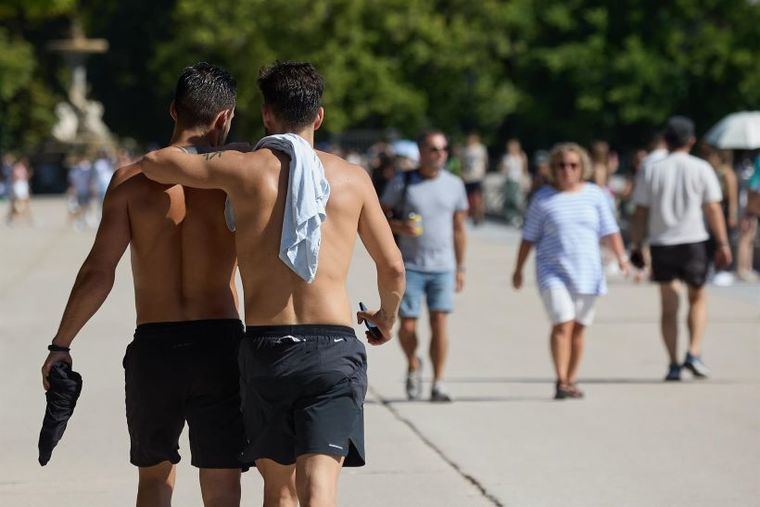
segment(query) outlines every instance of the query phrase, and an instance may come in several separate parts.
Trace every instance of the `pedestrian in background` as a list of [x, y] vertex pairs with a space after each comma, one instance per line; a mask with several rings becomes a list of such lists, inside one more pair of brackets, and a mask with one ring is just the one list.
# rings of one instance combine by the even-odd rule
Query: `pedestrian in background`
[[31, 193], [30, 182], [32, 175], [32, 170], [27, 157], [21, 157], [12, 164], [10, 172], [10, 183], [9, 187], [10, 193], [9, 212], [7, 218], [8, 225], [12, 225], [22, 219], [31, 224], [33, 220], [31, 210], [30, 203]]
[[90, 208], [96, 189], [96, 175], [91, 162], [85, 156], [80, 156], [75, 159], [74, 163], [70, 168], [68, 177], [69, 183], [69, 194], [72, 201], [72, 217], [74, 221], [74, 227], [78, 230], [82, 230], [88, 226], [95, 226], [95, 222], [90, 213]]
[[736, 277], [745, 282], [756, 282], [760, 278], [754, 268], [754, 255], [755, 241], [758, 225], [758, 214], [760, 210], [755, 204], [760, 198], [760, 155], [753, 162], [752, 158], [745, 158], [739, 169], [741, 178], [739, 201], [742, 209], [741, 217], [739, 221], [736, 260]]
[[[652, 280], [659, 284], [661, 299], [661, 330], [670, 361], [665, 381], [681, 380], [681, 367], [689, 369], [695, 377], [706, 378], [710, 372], [701, 359], [701, 349], [707, 316], [707, 304], [705, 288], [709, 265], [707, 221], [716, 241], [715, 262], [717, 268], [728, 266], [731, 261], [731, 253], [720, 203], [723, 199], [719, 181], [712, 167], [705, 161], [689, 154], [695, 142], [693, 121], [683, 116], [674, 116], [668, 120], [665, 137], [670, 155], [661, 160], [645, 165], [637, 182], [633, 199], [637, 206], [631, 226], [632, 257], [638, 266], [642, 266], [641, 245], [646, 235], [650, 246]], [[690, 337], [688, 352], [683, 363], [678, 363], [677, 352], [679, 292], [679, 280], [688, 286], [688, 326]]]
[[418, 169], [407, 173], [400, 173], [389, 185], [382, 198], [382, 206], [392, 218], [390, 222], [392, 231], [399, 236], [399, 244], [406, 270], [406, 289], [399, 311], [400, 321], [399, 340], [407, 360], [406, 392], [409, 399], [420, 399], [422, 391], [422, 361], [416, 353], [418, 347], [417, 324], [424, 295], [428, 308], [431, 331], [430, 356], [433, 367], [433, 382], [430, 401], [451, 401], [451, 397], [443, 385], [444, 368], [448, 352], [448, 314], [453, 311], [453, 293], [463, 290], [465, 279], [464, 261], [466, 242], [465, 222], [468, 208], [466, 192], [462, 180], [445, 170], [448, 150], [448, 139], [440, 130], [424, 131], [418, 138], [420, 157]]
[[470, 133], [467, 138], [466, 144], [462, 151], [462, 155], [461, 176], [464, 182], [469, 205], [470, 216], [474, 224], [477, 225], [483, 222], [485, 213], [485, 205], [483, 197], [483, 183], [488, 167], [488, 153], [486, 148], [482, 143], [477, 133]]
[[587, 327], [593, 322], [596, 298], [606, 292], [606, 284], [602, 266], [600, 239], [615, 253], [622, 273], [628, 273], [628, 262], [621, 236], [606, 195], [596, 184], [584, 181], [592, 177], [593, 169], [586, 150], [574, 143], [563, 143], [554, 147], [550, 154], [549, 184], [538, 190], [531, 201], [524, 221], [522, 242], [519, 247], [512, 285], [519, 290], [523, 285], [523, 268], [531, 250], [536, 247], [536, 271], [539, 291], [552, 326], [550, 337], [551, 352], [556, 376], [554, 399], [582, 398], [584, 394], [577, 386], [577, 376], [584, 345], [584, 338]]
[[515, 139], [509, 139], [506, 144], [506, 151], [501, 160], [499, 167], [499, 171], [505, 175], [506, 179], [504, 193], [504, 212], [507, 222], [515, 226], [519, 226], [522, 222], [522, 217], [524, 206], [526, 190], [530, 187], [530, 177], [528, 171], [528, 162], [526, 154], [522, 149], [519, 140]]

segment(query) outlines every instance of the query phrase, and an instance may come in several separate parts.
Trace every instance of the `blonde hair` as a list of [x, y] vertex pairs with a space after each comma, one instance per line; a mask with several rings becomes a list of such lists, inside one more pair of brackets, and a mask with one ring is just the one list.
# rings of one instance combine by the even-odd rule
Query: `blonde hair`
[[568, 152], [574, 152], [579, 156], [582, 173], [581, 180], [585, 181], [589, 179], [593, 176], [593, 169], [588, 152], [577, 143], [566, 142], [554, 145], [549, 154], [550, 169], [547, 178], [552, 185], [556, 185], [556, 174], [557, 164], [560, 162], [563, 155]]

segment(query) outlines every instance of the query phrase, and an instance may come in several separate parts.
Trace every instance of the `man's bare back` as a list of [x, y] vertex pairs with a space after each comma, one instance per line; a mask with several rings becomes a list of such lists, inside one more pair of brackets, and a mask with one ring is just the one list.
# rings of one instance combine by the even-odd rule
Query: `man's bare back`
[[243, 164], [250, 164], [251, 169], [244, 172], [245, 183], [230, 195], [237, 216], [246, 217], [238, 220], [238, 255], [245, 291], [245, 320], [248, 325], [268, 325], [321, 323], [351, 325], [352, 318], [346, 286], [346, 280], [356, 238], [357, 228], [364, 202], [362, 188], [364, 170], [332, 155], [319, 152], [331, 190], [331, 195], [326, 208], [327, 219], [321, 226], [322, 237], [317, 276], [311, 284], [305, 282], [278, 258], [288, 180], [288, 157], [265, 149], [245, 156]]
[[238, 318], [234, 280], [235, 265], [234, 234], [227, 229], [223, 216], [225, 193], [217, 190], [201, 190], [157, 183], [146, 178], [137, 163], [116, 170], [110, 191], [108, 207], [104, 209], [104, 219], [114, 221], [120, 228], [122, 242], [126, 239], [130, 244], [137, 316], [137, 323]]
[[321, 244], [316, 279], [309, 285], [278, 259], [288, 179], [289, 158], [285, 155], [268, 149], [247, 153], [234, 151], [216, 152], [214, 156], [185, 154], [177, 150], [169, 149], [147, 155], [144, 161], [151, 178], [225, 189], [232, 202], [237, 224], [237, 253], [245, 295], [245, 320], [247, 325], [335, 324], [352, 326], [352, 313], [346, 288], [348, 272], [358, 231], [372, 257], [381, 265], [393, 264], [399, 255], [368, 174], [363, 169], [331, 154], [317, 151], [331, 189], [326, 211], [327, 217], [321, 227]]

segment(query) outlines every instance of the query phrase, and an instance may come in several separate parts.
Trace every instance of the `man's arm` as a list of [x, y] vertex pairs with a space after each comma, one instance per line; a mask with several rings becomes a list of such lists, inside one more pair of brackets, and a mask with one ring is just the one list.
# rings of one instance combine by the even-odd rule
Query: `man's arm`
[[234, 150], [217, 151], [200, 154], [191, 154], [178, 147], [171, 146], [151, 152], [144, 156], [140, 163], [143, 171], [147, 177], [160, 183], [169, 184], [179, 184], [195, 188], [209, 189], [213, 188], [227, 190], [234, 181], [234, 177], [243, 163], [245, 154]]
[[377, 324], [386, 340], [381, 341], [374, 339], [371, 334], [366, 333], [370, 344], [378, 345], [390, 339], [392, 329], [405, 288], [405, 270], [401, 254], [394, 241], [392, 233], [374, 190], [369, 177], [362, 169], [359, 174], [363, 204], [358, 223], [358, 233], [365, 247], [375, 263], [377, 271], [377, 281], [381, 304], [381, 308], [376, 312], [358, 312], [359, 324], [366, 320]]
[[648, 222], [649, 208], [639, 205], [635, 209], [635, 210], [630, 223], [630, 229], [629, 234], [633, 249], [641, 248], [645, 237]]
[[454, 215], [454, 244], [456, 263], [456, 291], [459, 292], [463, 290], [465, 281], [465, 262], [466, 240], [466, 228], [465, 223], [467, 215], [467, 211], [456, 211]]
[[716, 242], [715, 262], [717, 267], [726, 267], [732, 262], [732, 255], [729, 244], [726, 229], [723, 213], [719, 202], [709, 202], [704, 205], [704, 211], [707, 222]]
[[[119, 176], [115, 175], [104, 199], [102, 217], [92, 249], [82, 265], [77, 276], [65, 309], [57, 332], [52, 342], [55, 345], [68, 348], [79, 331], [101, 306], [111, 291], [114, 281], [116, 267], [130, 241], [130, 228], [128, 216], [126, 197], [123, 193], [118, 191], [118, 182]], [[50, 369], [54, 363], [61, 361], [71, 364], [72, 360], [69, 353], [52, 351], [47, 357], [42, 367], [43, 385], [45, 389], [49, 388], [47, 377]]]

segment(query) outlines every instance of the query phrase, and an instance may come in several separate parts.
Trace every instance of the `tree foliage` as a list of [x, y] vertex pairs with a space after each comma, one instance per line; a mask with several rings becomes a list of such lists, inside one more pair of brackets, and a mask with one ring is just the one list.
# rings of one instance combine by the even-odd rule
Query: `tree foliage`
[[[760, 4], [746, 0], [483, 0], [155, 0], [151, 2], [122, 2], [118, 0], [5, 0], [0, 7], [0, 21], [7, 26], [0, 36], [0, 97], [10, 94], [22, 101], [47, 104], [63, 89], [59, 73], [43, 50], [46, 39], [59, 37], [67, 24], [60, 22], [76, 8], [91, 36], [109, 38], [110, 54], [89, 59], [93, 97], [104, 102], [107, 122], [119, 135], [163, 143], [171, 130], [167, 110], [177, 76], [183, 67], [203, 59], [227, 67], [239, 81], [239, 96], [235, 136], [252, 139], [262, 133], [259, 115], [260, 99], [255, 82], [259, 68], [278, 59], [311, 60], [326, 77], [326, 133], [338, 133], [348, 129], [393, 127], [408, 135], [425, 126], [436, 126], [457, 135], [476, 128], [492, 143], [510, 135], [519, 135], [529, 147], [544, 146], [565, 138], [584, 142], [603, 137], [622, 147], [638, 146], [672, 113], [692, 115], [702, 132], [724, 115], [736, 110], [760, 108], [760, 39], [756, 34], [760, 21]], [[16, 115], [27, 115], [27, 120], [11, 122], [18, 129], [42, 125], [26, 107], [16, 106]], [[35, 66], [28, 53], [31, 43], [35, 60], [47, 63]]]

